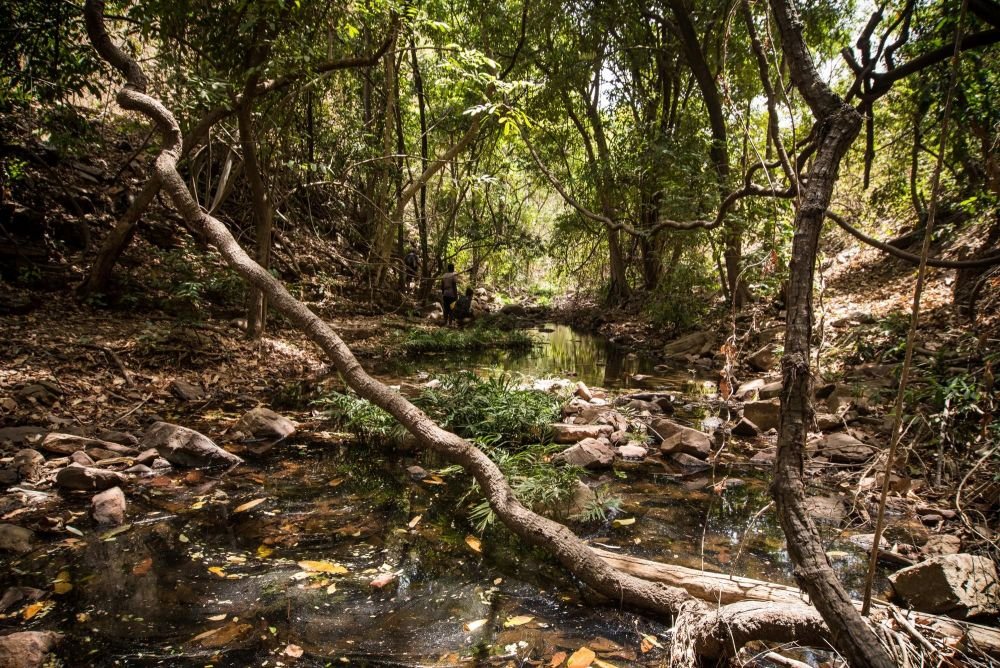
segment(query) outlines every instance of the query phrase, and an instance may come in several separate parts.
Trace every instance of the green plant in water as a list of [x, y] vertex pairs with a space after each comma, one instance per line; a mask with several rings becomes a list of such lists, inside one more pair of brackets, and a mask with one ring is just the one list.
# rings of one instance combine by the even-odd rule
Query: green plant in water
[[529, 348], [535, 343], [532, 337], [521, 331], [505, 331], [497, 329], [481, 327], [474, 327], [466, 329], [423, 329], [411, 330], [401, 334], [390, 344], [410, 355], [423, 353], [471, 351], [500, 348], [509, 349], [518, 349]]
[[402, 436], [403, 429], [391, 415], [367, 400], [352, 394], [334, 392], [314, 402], [324, 408], [329, 417], [338, 427], [355, 435], [363, 444], [372, 444], [376, 441], [397, 440]]

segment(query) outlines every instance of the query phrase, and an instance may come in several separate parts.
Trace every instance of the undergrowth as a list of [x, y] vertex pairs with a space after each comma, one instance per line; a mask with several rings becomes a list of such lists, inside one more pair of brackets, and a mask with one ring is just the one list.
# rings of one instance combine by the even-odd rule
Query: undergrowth
[[447, 328], [431, 329], [415, 329], [400, 333], [390, 345], [409, 355], [427, 353], [473, 351], [498, 348], [511, 349], [530, 348], [534, 343], [534, 338], [522, 331], [506, 331], [498, 329], [482, 327], [473, 327], [466, 329], [451, 329]]

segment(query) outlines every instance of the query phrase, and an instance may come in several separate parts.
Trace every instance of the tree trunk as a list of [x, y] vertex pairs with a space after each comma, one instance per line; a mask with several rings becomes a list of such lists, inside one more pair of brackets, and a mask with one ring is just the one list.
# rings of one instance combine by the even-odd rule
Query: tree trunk
[[[273, 229], [273, 209], [261, 169], [253, 127], [252, 113], [253, 97], [247, 94], [237, 113], [241, 147], [243, 152], [244, 164], [252, 195], [256, 245], [256, 262], [266, 270], [269, 268]], [[258, 288], [251, 287], [247, 317], [247, 336], [254, 339], [262, 337], [266, 327], [267, 298], [264, 292]], [[252, 90], [252, 86], [248, 83], [247, 91]], [[250, 78], [256, 86], [255, 77]]]
[[[427, 194], [426, 181], [420, 187], [417, 208], [417, 219], [421, 261], [420, 269], [418, 273], [418, 298], [420, 302], [425, 302], [431, 289], [430, 270], [430, 252], [428, 238], [427, 211]], [[421, 171], [426, 170], [429, 157], [426, 114], [426, 101], [423, 84], [423, 80], [418, 61], [415, 43], [411, 36], [410, 48], [415, 90], [417, 95], [420, 129], [420, 141]]]

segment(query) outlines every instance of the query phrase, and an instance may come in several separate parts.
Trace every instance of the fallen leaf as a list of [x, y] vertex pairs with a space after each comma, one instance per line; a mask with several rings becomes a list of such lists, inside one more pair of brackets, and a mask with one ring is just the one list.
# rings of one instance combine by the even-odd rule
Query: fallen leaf
[[261, 544], [256, 551], [257, 556], [261, 558], [268, 558], [274, 553], [274, 549], [265, 544]]
[[189, 542], [189, 538], [184, 534], [179, 534], [178, 538], [179, 542], [183, 543], [187, 543]]
[[628, 526], [634, 524], [636, 520], [634, 517], [631, 518], [614, 519], [611, 526], [617, 527], [621, 527]]
[[38, 615], [47, 611], [55, 603], [52, 601], [40, 601], [27, 605], [22, 612], [22, 616], [24, 620], [29, 620]]
[[606, 661], [604, 661], [598, 658], [594, 658], [593, 664], [599, 668], [618, 668], [616, 665]]
[[152, 567], [153, 561], [152, 557], [147, 557], [138, 563], [133, 567], [132, 572], [134, 575], [141, 576], [146, 574], [150, 571]]
[[69, 532], [75, 535], [79, 536], [83, 536], [84, 534], [82, 531], [70, 525], [65, 525], [65, 529]]
[[242, 504], [236, 507], [233, 512], [238, 513], [244, 512], [256, 507], [265, 502], [268, 498], [258, 498]]
[[565, 661], [567, 657], [567, 652], [561, 651], [553, 655], [549, 663], [550, 668], [558, 668]]
[[474, 551], [481, 554], [482, 550], [481, 541], [474, 536], [468, 535], [465, 539], [465, 543]]
[[383, 573], [375, 578], [369, 583], [371, 587], [380, 589], [392, 583], [396, 580], [396, 573]]
[[100, 537], [102, 541], [109, 541], [113, 539], [117, 536], [123, 533], [128, 531], [132, 528], [132, 524], [125, 524], [115, 528], [101, 535]]
[[408, 527], [412, 529], [418, 525], [422, 518], [422, 514], [418, 514], [409, 521]]
[[226, 574], [223, 568], [218, 566], [213, 566], [208, 568], [208, 571], [221, 578], [225, 578]]
[[640, 649], [643, 653], [647, 653], [654, 648], [662, 648], [662, 647], [654, 635], [646, 635], [641, 638]]
[[59, 573], [53, 584], [53, 590], [55, 594], [64, 594], [72, 590], [73, 586], [71, 582], [71, 576], [69, 571], [64, 570]]
[[194, 510], [198, 510], [204, 507], [205, 503], [205, 501], [204, 500], [200, 500], [190, 505], [190, 509]]
[[198, 642], [203, 646], [207, 648], [219, 648], [227, 645], [252, 630], [252, 626], [246, 623], [238, 624], [234, 620], [216, 629], [211, 630], [201, 634], [192, 639], [192, 642]]
[[336, 583], [332, 583], [327, 586], [326, 590], [325, 590], [327, 594], [332, 594], [336, 592]]
[[284, 654], [293, 658], [298, 658], [302, 656], [304, 652], [303, 648], [294, 644], [288, 644], [284, 651]]
[[533, 621], [534, 617], [532, 616], [521, 615], [508, 618], [504, 623], [504, 627], [507, 628], [519, 626], [526, 624]]
[[329, 481], [328, 484], [329, 487], [337, 487], [343, 483], [344, 482], [344, 478], [337, 478]]
[[593, 662], [596, 657], [595, 653], [587, 647], [585, 646], [580, 648], [568, 659], [567, 668], [588, 668]]
[[446, 484], [444, 480], [439, 477], [435, 475], [432, 475], [422, 480], [423, 484], [436, 485], [442, 485]]
[[314, 561], [307, 560], [297, 562], [298, 566], [306, 571], [334, 574], [344, 574], [348, 573], [348, 569], [341, 565], [326, 561]]
[[468, 622], [463, 625], [463, 629], [467, 632], [473, 632], [484, 626], [488, 621], [487, 619], [479, 619], [472, 621]]
[[206, 618], [210, 621], [222, 621], [226, 619], [227, 615], [226, 613], [221, 613], [223, 614], [213, 615]]

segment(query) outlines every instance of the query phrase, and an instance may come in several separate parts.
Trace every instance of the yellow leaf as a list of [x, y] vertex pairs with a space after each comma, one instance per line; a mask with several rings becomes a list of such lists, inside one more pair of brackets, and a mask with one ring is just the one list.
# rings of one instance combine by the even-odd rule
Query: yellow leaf
[[222, 614], [213, 615], [206, 618], [210, 621], [222, 621], [226, 619], [227, 615], [226, 613], [222, 613]]
[[303, 648], [299, 646], [293, 644], [289, 644], [284, 650], [284, 654], [289, 656], [293, 658], [298, 658], [302, 656], [304, 652]]
[[468, 632], [473, 632], [484, 626], [488, 621], [487, 619], [481, 619], [468, 622], [463, 625], [463, 629]]
[[256, 507], [263, 503], [268, 499], [265, 498], [258, 498], [242, 504], [236, 507], [233, 512], [235, 513], [239, 513], [247, 511]]
[[408, 524], [409, 528], [413, 528], [417, 526], [421, 520], [423, 515], [419, 514], [412, 518]]
[[482, 553], [481, 541], [474, 536], [468, 535], [465, 539], [465, 543], [474, 551], [478, 553]]
[[23, 609], [22, 615], [25, 620], [30, 620], [45, 608], [47, 602], [37, 602], [30, 604]]
[[345, 479], [341, 478], [338, 478], [331, 480], [328, 482], [328, 486], [333, 487], [337, 487], [343, 483]]
[[578, 649], [569, 659], [567, 663], [567, 668], [588, 668], [593, 662], [596, 657], [595, 653], [587, 647], [585, 646]]
[[615, 527], [622, 527], [631, 525], [635, 523], [636, 519], [633, 517], [629, 518], [616, 519], [611, 524]]
[[642, 638], [640, 645], [641, 653], [646, 653], [650, 651], [654, 648], [663, 648], [653, 635], [647, 635]]
[[432, 475], [422, 480], [423, 484], [436, 485], [442, 485], [446, 484], [444, 480], [439, 477], [435, 475]]
[[297, 562], [298, 566], [306, 571], [333, 574], [347, 574], [349, 570], [341, 565], [326, 561], [314, 561], [307, 560]]
[[153, 563], [152, 557], [147, 557], [141, 561], [133, 567], [132, 571], [133, 575], [142, 576], [146, 574], [151, 570]]
[[199, 500], [191, 505], [190, 508], [193, 510], [197, 510], [203, 508], [205, 504], [205, 500]]
[[265, 558], [269, 557], [274, 553], [274, 549], [264, 544], [261, 544], [256, 551], [257, 556], [261, 558]]
[[336, 585], [335, 583], [331, 583], [331, 584], [327, 586], [326, 590], [325, 590], [327, 594], [332, 594], [336, 592]]
[[71, 582], [71, 576], [69, 571], [63, 570], [57, 576], [53, 584], [53, 589], [55, 594], [64, 594], [72, 590], [73, 586]]
[[223, 568], [218, 566], [213, 566], [208, 568], [208, 571], [212, 573], [221, 578], [225, 578], [226, 574]]
[[532, 616], [521, 615], [508, 618], [504, 623], [504, 627], [507, 628], [519, 626], [526, 624], [533, 621], [534, 617]]
[[550, 668], [557, 668], [565, 661], [567, 657], [567, 652], [561, 651], [553, 655], [549, 663]]

